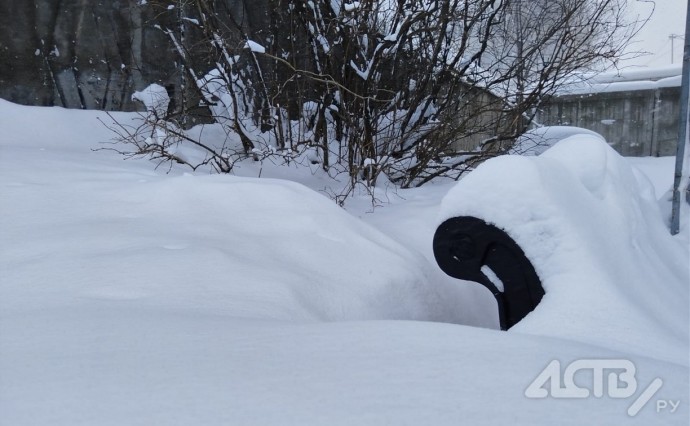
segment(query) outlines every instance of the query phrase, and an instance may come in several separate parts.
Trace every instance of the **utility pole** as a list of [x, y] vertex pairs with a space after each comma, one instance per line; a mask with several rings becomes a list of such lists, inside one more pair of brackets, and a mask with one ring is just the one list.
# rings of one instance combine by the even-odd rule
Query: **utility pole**
[[[671, 235], [677, 235], [680, 229], [681, 198], [685, 198], [685, 202], [690, 203], [690, 186], [688, 176], [690, 165], [690, 161], [686, 161], [686, 149], [689, 141], [688, 134], [688, 130], [690, 91], [690, 36], [690, 7], [686, 13], [686, 32], [684, 48], [680, 105], [680, 116], [679, 133], [674, 178], [671, 221]], [[684, 165], [686, 170], [684, 174]]]
[[671, 41], [671, 64], [674, 64], [674, 40], [677, 39], [684, 39], [684, 37], [683, 35], [675, 34], [671, 34], [670, 33], [669, 38]]

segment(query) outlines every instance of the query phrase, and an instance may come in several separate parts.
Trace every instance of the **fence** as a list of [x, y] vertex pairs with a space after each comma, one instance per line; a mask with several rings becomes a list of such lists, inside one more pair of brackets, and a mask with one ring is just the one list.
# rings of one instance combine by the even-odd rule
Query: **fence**
[[666, 156], [675, 155], [677, 144], [679, 124], [680, 89], [680, 76], [654, 81], [632, 81], [604, 84], [596, 84], [578, 93], [560, 95], [550, 99], [538, 113], [536, 119], [541, 125], [568, 125], [586, 128], [602, 134], [611, 146], [624, 156]]

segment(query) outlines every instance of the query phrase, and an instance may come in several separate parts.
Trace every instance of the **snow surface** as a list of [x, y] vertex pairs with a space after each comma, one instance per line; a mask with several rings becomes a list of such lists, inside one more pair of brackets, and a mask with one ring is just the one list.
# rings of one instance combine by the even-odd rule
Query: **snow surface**
[[[580, 153], [563, 143], [538, 158], [499, 158], [486, 163], [451, 190], [442, 207], [445, 213], [476, 207], [478, 213], [503, 214], [500, 206], [519, 217], [528, 213], [514, 201], [543, 202], [516, 230], [537, 227], [553, 233], [543, 247], [568, 246], [571, 257], [556, 249], [545, 272], [547, 293], [540, 308], [510, 332], [499, 332], [491, 295], [481, 286], [445, 277], [432, 261], [431, 240], [438, 219], [440, 201], [454, 184], [436, 184], [415, 190], [379, 192], [391, 203], [372, 212], [368, 198], [353, 198], [346, 212], [318, 192], [285, 180], [248, 178], [256, 175], [293, 178], [321, 192], [325, 178], [312, 170], [238, 164], [238, 176], [191, 175], [179, 167], [154, 169], [149, 161], [124, 159], [112, 151], [94, 151], [113, 136], [98, 120], [110, 119], [100, 112], [17, 106], [0, 100], [0, 423], [10, 425], [371, 424], [526, 424], [688, 424], [687, 227], [682, 235], [671, 240], [652, 207], [653, 189], [608, 148], [591, 147]], [[662, 388], [636, 417], [626, 415], [632, 399], [527, 399], [523, 391], [554, 358], [566, 363], [582, 358], [629, 359], [636, 364], [639, 393], [657, 376], [665, 380]], [[678, 411], [656, 413], [656, 399], [681, 400]], [[658, 176], [671, 162], [635, 160]], [[609, 252], [608, 248], [632, 242], [636, 249]], [[113, 115], [125, 124], [137, 115], [120, 113]], [[461, 198], [463, 190], [477, 198]]]
[[529, 130], [519, 137], [511, 148], [509, 153], [527, 156], [539, 155], [560, 141], [575, 135], [587, 135], [605, 141], [604, 137], [593, 131], [583, 128], [572, 126], [544, 126]]
[[454, 216], [476, 216], [504, 229], [522, 248], [535, 267], [546, 292], [540, 306], [515, 327], [522, 332], [563, 337], [679, 363], [688, 362], [688, 302], [689, 266], [686, 240], [683, 244], [670, 236], [660, 213], [655, 192], [647, 177], [635, 169], [600, 138], [587, 135], [576, 135], [561, 141], [538, 157], [506, 156], [487, 161], [451, 190], [443, 201], [438, 223]]

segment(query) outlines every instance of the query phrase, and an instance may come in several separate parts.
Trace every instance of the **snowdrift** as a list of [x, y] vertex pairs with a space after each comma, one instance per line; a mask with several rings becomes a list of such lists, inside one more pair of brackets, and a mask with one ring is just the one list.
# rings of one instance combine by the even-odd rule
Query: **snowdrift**
[[[208, 312], [245, 318], [315, 321], [382, 319], [456, 320], [457, 299], [429, 281], [426, 260], [344, 211], [327, 198], [301, 185], [286, 180], [256, 179], [224, 175], [194, 175], [164, 170], [153, 171], [151, 163], [137, 159], [124, 162], [116, 152], [91, 151], [112, 136], [99, 120], [111, 120], [101, 112], [22, 107], [0, 101], [0, 111], [5, 118], [0, 166], [5, 184], [0, 189], [5, 217], [12, 217], [0, 226], [3, 282], [9, 284], [0, 289], [0, 310], [19, 310], [45, 306], [78, 305], [88, 301], [97, 305], [124, 304], [128, 306]], [[125, 124], [137, 115], [120, 113], [115, 116]]]
[[[600, 235], [571, 235], [573, 225], [563, 219], [565, 242], [590, 244], [573, 248], [574, 261], [592, 246], [590, 276], [602, 282], [573, 290], [566, 285], [580, 277], [564, 257], [555, 258], [544, 309], [527, 318], [521, 332], [502, 332], [453, 324], [380, 319], [433, 320], [460, 323], [474, 315], [477, 323], [490, 324], [495, 312], [478, 298], [479, 286], [450, 279], [414, 250], [430, 259], [434, 219], [445, 185], [402, 191], [395, 204], [357, 218], [314, 191], [286, 181], [229, 176], [185, 175], [183, 168], [157, 168], [145, 160], [124, 160], [116, 153], [92, 150], [112, 136], [97, 119], [110, 119], [101, 112], [16, 106], [0, 100], [0, 419], [2, 425], [287, 425], [419, 425], [688, 424], [688, 364], [663, 361], [678, 356], [650, 346], [659, 342], [675, 347], [674, 335], [657, 341], [646, 335], [656, 308], [671, 296], [662, 286], [678, 287], [677, 271], [668, 264], [679, 257], [662, 251], [643, 272], [650, 275], [656, 267], [654, 290], [640, 286], [644, 276], [630, 281], [637, 294], [620, 288], [627, 283], [609, 275], [618, 272], [620, 258], [613, 270], [596, 245]], [[632, 419], [626, 412], [632, 399], [528, 399], [524, 389], [556, 358], [565, 364], [582, 358], [631, 359], [637, 368], [638, 394], [657, 377], [665, 381], [654, 399], [682, 400], [677, 412], [656, 413], [653, 399]], [[248, 163], [238, 167], [238, 173], [258, 174], [298, 179], [316, 190], [324, 189], [323, 177], [304, 170]], [[559, 193], [560, 183], [534, 177], [539, 193], [531, 194], [534, 202], [574, 196]], [[491, 192], [510, 183], [525, 197], [524, 187], [513, 182], [512, 171], [506, 184], [488, 185], [487, 204], [476, 198], [467, 200], [483, 210], [502, 207]], [[653, 243], [656, 250], [673, 249], [658, 226], [638, 235], [638, 244]], [[678, 293], [678, 303], [670, 303], [655, 332], [668, 335], [683, 300]], [[597, 321], [576, 315], [592, 315], [603, 291], [617, 293]], [[647, 214], [647, 210], [618, 217], [612, 228], [629, 229], [623, 220]], [[650, 343], [649, 356], [639, 355], [630, 340]], [[623, 329], [626, 318], [637, 319], [620, 339], [605, 340]], [[543, 155], [537, 163], [524, 163], [537, 177]], [[371, 210], [370, 199], [356, 200], [363, 212]], [[115, 114], [125, 125], [135, 114]], [[510, 207], [511, 213], [528, 217], [531, 213]], [[576, 180], [555, 161], [557, 172]]]
[[510, 154], [528, 156], [535, 156], [541, 154], [560, 141], [576, 135], [587, 135], [605, 141], [604, 137], [593, 131], [579, 127], [569, 126], [545, 126], [529, 130], [519, 137], [509, 151]]
[[9, 310], [45, 306], [80, 304], [87, 300], [98, 305], [118, 303], [134, 307], [152, 307], [190, 311], [202, 311], [245, 318], [299, 321], [309, 320], [396, 319], [444, 319], [442, 298], [424, 275], [424, 261], [371, 227], [352, 217], [324, 197], [298, 184], [285, 181], [247, 179], [227, 176], [180, 176], [159, 180], [151, 176], [101, 192], [97, 183], [60, 180], [27, 188], [29, 182], [16, 182], [2, 191], [5, 202], [27, 210], [9, 226], [2, 226], [3, 241], [14, 241], [3, 247], [4, 280], [26, 297], [3, 297], [0, 306]]
[[595, 137], [583, 135], [566, 138], [538, 157], [506, 156], [487, 161], [454, 187], [443, 200], [439, 222], [455, 216], [475, 216], [504, 229], [522, 248], [535, 267], [546, 292], [539, 306], [512, 330], [563, 337], [685, 364], [688, 354], [688, 261], [665, 227], [650, 182], [604, 142]]

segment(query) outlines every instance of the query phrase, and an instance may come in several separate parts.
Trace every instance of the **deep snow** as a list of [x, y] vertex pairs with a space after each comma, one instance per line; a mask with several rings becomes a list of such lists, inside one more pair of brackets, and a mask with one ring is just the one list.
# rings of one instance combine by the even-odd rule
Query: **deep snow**
[[[656, 182], [656, 189], [628, 186], [632, 211], [619, 211], [624, 196], [612, 200], [601, 219], [578, 210], [601, 205], [594, 201], [559, 217], [572, 220], [553, 224], [576, 254], [570, 263], [562, 256], [548, 274], [544, 304], [513, 331], [498, 332], [492, 298], [481, 286], [448, 278], [434, 265], [430, 239], [442, 213], [439, 203], [454, 184], [437, 184], [421, 189], [381, 192], [391, 203], [372, 212], [369, 198], [353, 198], [344, 212], [320, 193], [330, 182], [316, 171], [245, 164], [237, 172], [245, 177], [192, 174], [175, 167], [154, 169], [147, 160], [124, 160], [113, 152], [92, 150], [111, 137], [93, 112], [16, 106], [0, 100], [0, 416], [2, 425], [243, 424], [688, 424], [688, 340], [687, 262], [683, 273], [677, 259], [688, 260], [687, 227], [679, 238], [667, 239], [659, 213], [651, 210], [665, 185], [655, 178], [666, 168], [672, 176], [672, 161], [652, 159], [631, 160]], [[638, 396], [655, 377], [663, 378], [663, 387], [635, 418], [625, 414], [634, 398], [528, 399], [523, 391], [554, 358], [565, 364], [581, 358], [630, 359], [637, 367]], [[526, 168], [543, 169], [590, 188], [609, 188], [597, 180], [599, 163], [574, 163], [578, 170], [559, 169], [557, 153], [538, 157]], [[647, 231], [636, 233], [638, 248], [626, 273], [621, 259], [607, 263], [605, 249], [616, 241], [597, 246], [600, 237], [628, 235], [649, 226]], [[571, 208], [587, 194], [564, 194], [557, 180], [535, 179], [536, 199]], [[625, 161], [607, 152], [605, 170], [628, 174]], [[682, 401], [676, 412], [655, 412], [658, 399]], [[263, 176], [292, 178], [318, 191], [278, 179], [252, 179], [260, 170]], [[479, 169], [462, 182], [489, 185]], [[588, 272], [603, 285], [574, 286]], [[524, 191], [527, 184], [506, 176], [499, 182]], [[491, 212], [498, 205], [472, 198], [472, 204]], [[630, 177], [613, 176], [610, 185], [631, 184]], [[644, 318], [653, 314], [662, 319], [656, 324]], [[565, 146], [561, 156], [577, 157]], [[115, 114], [119, 120], [130, 120], [133, 115]], [[499, 159], [484, 166], [518, 160]], [[594, 223], [593, 229], [572, 228]], [[644, 256], [657, 254], [647, 265]]]
[[537, 157], [506, 156], [484, 163], [449, 191], [442, 204], [439, 222], [455, 216], [475, 216], [501, 227], [517, 242], [534, 265], [546, 292], [540, 306], [514, 327], [519, 331], [557, 336], [682, 363], [688, 359], [688, 273], [687, 242], [672, 238], [664, 223], [653, 187], [647, 178], [597, 136], [577, 135], [566, 138]]

